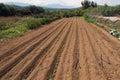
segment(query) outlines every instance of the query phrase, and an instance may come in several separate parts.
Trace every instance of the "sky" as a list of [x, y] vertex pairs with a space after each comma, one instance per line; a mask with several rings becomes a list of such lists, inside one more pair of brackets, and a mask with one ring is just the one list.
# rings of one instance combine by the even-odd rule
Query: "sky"
[[[26, 3], [34, 5], [42, 5], [42, 6], [50, 4], [58, 4], [67, 6], [80, 7], [81, 5], [81, 1], [84, 1], [82, 0], [0, 0], [0, 3], [7, 2], [17, 2]], [[106, 4], [111, 5], [119, 5], [120, 4], [120, 0], [91, 0], [97, 2], [97, 4], [102, 5], [106, 3]]]

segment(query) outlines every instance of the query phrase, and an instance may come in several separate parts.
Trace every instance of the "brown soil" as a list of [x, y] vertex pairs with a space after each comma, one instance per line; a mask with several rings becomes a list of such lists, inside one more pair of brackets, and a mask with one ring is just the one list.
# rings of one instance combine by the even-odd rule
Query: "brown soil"
[[81, 18], [63, 18], [65, 19], [58, 20], [37, 30], [31, 31], [26, 34], [23, 36], [10, 41], [5, 44], [0, 46], [0, 80], [120, 80], [120, 50], [120, 41], [119, 41], [114, 37], [109, 34], [104, 30], [92, 24], [90, 24], [86, 22]]

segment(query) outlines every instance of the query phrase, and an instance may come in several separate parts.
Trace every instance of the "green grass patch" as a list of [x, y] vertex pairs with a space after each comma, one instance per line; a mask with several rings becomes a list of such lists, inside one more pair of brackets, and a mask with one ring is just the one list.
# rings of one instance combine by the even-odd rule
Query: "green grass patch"
[[95, 20], [91, 18], [85, 18], [86, 21], [90, 23], [96, 23], [96, 20]]
[[84, 14], [84, 18], [87, 22], [92, 23], [96, 23], [98, 22], [94, 19], [90, 17], [86, 14]]
[[14, 38], [22, 35], [26, 32], [31, 29], [35, 29], [41, 26], [42, 25], [48, 24], [49, 22], [53, 21], [53, 19], [45, 18], [29, 18], [27, 19], [26, 19], [22, 21], [11, 24], [7, 25], [9, 24], [3, 24], [0, 26], [8, 26], [10, 28], [4, 28], [6, 27], [3, 28], [1, 27], [0, 34], [0, 39], [5, 38]]
[[5, 23], [0, 23], [0, 30], [4, 30], [9, 28], [9, 26]]
[[22, 25], [18, 25], [14, 27], [12, 27], [6, 30], [2, 30], [0, 33], [0, 39], [3, 38], [15, 38], [15, 37], [23, 35], [27, 30], [28, 32], [27, 24], [20, 24]]
[[102, 28], [105, 28], [105, 26], [99, 24], [96, 19], [90, 17], [86, 14], [84, 14], [84, 18], [87, 22], [92, 23]]

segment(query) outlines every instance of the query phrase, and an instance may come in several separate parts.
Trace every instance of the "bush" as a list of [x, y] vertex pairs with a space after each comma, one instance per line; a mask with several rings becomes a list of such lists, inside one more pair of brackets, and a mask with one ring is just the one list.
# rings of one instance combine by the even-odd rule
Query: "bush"
[[35, 19], [30, 19], [25, 22], [27, 24], [27, 28], [30, 29], [34, 29], [38, 27], [39, 26], [41, 26], [41, 24], [39, 20]]
[[92, 18], [87, 14], [84, 14], [84, 17], [86, 21], [92, 23], [96, 23], [96, 20]]
[[39, 19], [42, 25], [46, 24], [52, 21], [52, 19], [44, 18], [40, 19]]
[[47, 24], [52, 21], [51, 19], [47, 18], [40, 18], [34, 19], [36, 18], [33, 18], [25, 20], [26, 25], [27, 23], [27, 28], [30, 29], [35, 29], [41, 26], [42, 25]]
[[9, 28], [9, 26], [5, 23], [0, 23], [0, 30], [4, 30]]

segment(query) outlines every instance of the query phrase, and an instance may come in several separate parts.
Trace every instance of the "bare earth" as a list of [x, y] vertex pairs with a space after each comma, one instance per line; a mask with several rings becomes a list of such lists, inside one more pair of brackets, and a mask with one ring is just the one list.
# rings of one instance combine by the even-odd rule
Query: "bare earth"
[[63, 18], [65, 19], [58, 20], [37, 30], [31, 32], [19, 38], [12, 40], [1, 46], [0, 47], [0, 80], [120, 80], [120, 41], [119, 41], [114, 37], [110, 35], [104, 30], [92, 24], [86, 22], [81, 18]]

